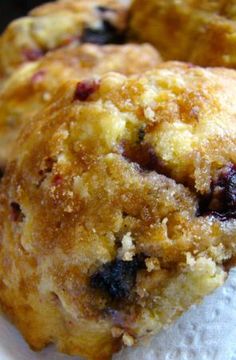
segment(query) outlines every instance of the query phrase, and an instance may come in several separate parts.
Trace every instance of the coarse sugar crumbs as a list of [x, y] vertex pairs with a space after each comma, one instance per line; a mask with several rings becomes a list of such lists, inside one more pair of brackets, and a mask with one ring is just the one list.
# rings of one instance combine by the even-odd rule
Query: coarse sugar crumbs
[[44, 92], [43, 95], [43, 100], [46, 101], [50, 101], [52, 97], [50, 93], [48, 92]]
[[147, 258], [145, 261], [146, 267], [148, 272], [151, 272], [155, 270], [159, 270], [160, 268], [160, 263], [158, 259], [156, 258]]
[[140, 297], [139, 302], [139, 304], [143, 307], [145, 307], [146, 304], [144, 299], [144, 302], [142, 299], [146, 297], [147, 293], [147, 290], [146, 289], [139, 286], [136, 291], [139, 297]]
[[133, 244], [133, 240], [131, 236], [131, 234], [130, 232], [125, 235], [124, 236], [122, 240], [122, 246], [118, 251], [118, 257], [124, 261], [132, 261], [133, 258], [135, 254], [135, 245]]
[[70, 162], [69, 161], [67, 157], [64, 153], [62, 153], [58, 155], [58, 157], [57, 161], [59, 165], [66, 165]]
[[74, 176], [73, 189], [75, 193], [76, 194], [80, 194], [78, 195], [82, 198], [80, 199], [85, 199], [89, 197], [89, 193], [87, 184], [86, 183], [81, 176], [76, 176], [75, 178]]
[[113, 338], [117, 338], [121, 337], [124, 332], [125, 331], [121, 328], [117, 327], [112, 327], [111, 331], [112, 335]]
[[146, 117], [149, 121], [154, 122], [156, 117], [155, 114], [154, 110], [150, 107], [146, 107], [144, 110], [145, 119]]
[[122, 336], [122, 340], [124, 344], [124, 345], [130, 347], [134, 345], [135, 341], [133, 337], [127, 333], [124, 333], [123, 338]]
[[[69, 136], [69, 132], [67, 128], [63, 126], [64, 127], [61, 127], [58, 131], [58, 135], [63, 139], [67, 139]], [[59, 154], [59, 156], [61, 155], [63, 154]]]
[[230, 249], [225, 249], [222, 243], [216, 246], [211, 246], [208, 253], [214, 259], [215, 259], [220, 262], [221, 261], [223, 260], [224, 261], [230, 258], [231, 258], [232, 254]]
[[74, 196], [74, 195], [73, 191], [68, 191], [67, 193], [68, 197], [73, 198]]
[[196, 261], [195, 260], [191, 253], [189, 252], [187, 252], [186, 255], [186, 263], [191, 267], [193, 267], [194, 266]]
[[68, 205], [66, 206], [64, 211], [67, 213], [72, 213], [73, 211], [73, 210], [72, 206]]

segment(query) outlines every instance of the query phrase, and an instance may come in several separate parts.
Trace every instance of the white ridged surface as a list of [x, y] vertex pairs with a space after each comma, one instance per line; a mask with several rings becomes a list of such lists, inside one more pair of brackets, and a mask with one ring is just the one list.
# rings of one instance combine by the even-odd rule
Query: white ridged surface
[[[223, 287], [210, 296], [208, 296], [200, 306], [195, 306], [183, 316], [172, 326], [155, 337], [149, 347], [137, 348], [132, 350], [128, 349], [115, 356], [113, 360], [236, 360], [236, 268], [231, 273], [224, 287]], [[0, 317], [0, 360], [77, 360], [79, 357], [69, 357], [56, 353], [54, 349], [48, 349], [40, 353], [34, 353], [30, 351], [16, 330], [4, 319]]]
[[[195, 306], [178, 320], [173, 326], [159, 334], [152, 342], [149, 351], [145, 348], [136, 349], [132, 352], [128, 351], [123, 352], [123, 359], [128, 360], [222, 360], [236, 360], [233, 356], [236, 352], [236, 268], [230, 275], [224, 287], [220, 288], [213, 294], [207, 297], [200, 306]], [[121, 360], [120, 355], [114, 360]]]

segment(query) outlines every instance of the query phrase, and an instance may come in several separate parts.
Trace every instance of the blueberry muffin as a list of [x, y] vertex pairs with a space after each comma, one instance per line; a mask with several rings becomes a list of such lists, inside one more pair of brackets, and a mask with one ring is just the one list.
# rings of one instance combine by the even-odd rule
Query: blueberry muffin
[[79, 43], [90, 42], [99, 44], [116, 43], [122, 43], [124, 39], [127, 22], [128, 8], [121, 0], [58, 0], [41, 6], [31, 11], [28, 17], [24, 17], [14, 21], [10, 24], [0, 38], [0, 76], [12, 73], [20, 64], [37, 60], [47, 52], [60, 47], [69, 46], [73, 46]]
[[133, 36], [141, 41], [147, 41], [155, 45], [161, 52], [165, 59], [187, 61], [204, 66], [220, 66], [236, 68], [236, 4], [234, 0], [227, 1], [223, 0], [182, 0], [178, 1], [170, 0], [150, 0], [146, 1], [138, 0], [134, 0], [130, 25]]
[[121, 45], [112, 45], [100, 46], [92, 44], [85, 44], [72, 48], [61, 49], [50, 52], [39, 60], [31, 63], [27, 63], [7, 78], [0, 90], [0, 166], [3, 168], [10, 155], [11, 149], [22, 124], [27, 122], [31, 116], [41, 111], [41, 109], [49, 103], [60, 84], [74, 78], [86, 78], [98, 74], [102, 74], [108, 71], [117, 71], [128, 75], [134, 73], [141, 73], [146, 70], [153, 68], [162, 60], [156, 50], [149, 45], [137, 45], [133, 44]]
[[235, 106], [236, 72], [225, 69], [205, 69], [179, 63], [162, 63], [154, 70], [138, 75], [127, 76], [113, 72], [83, 80], [73, 80], [62, 84], [50, 106], [46, 107], [22, 129], [0, 185], [0, 301], [2, 309], [17, 326], [33, 349], [39, 350], [54, 342], [60, 351], [93, 360], [107, 360], [123, 345], [130, 346], [142, 342], [178, 317], [192, 305], [223, 284], [236, 253], [236, 141]]

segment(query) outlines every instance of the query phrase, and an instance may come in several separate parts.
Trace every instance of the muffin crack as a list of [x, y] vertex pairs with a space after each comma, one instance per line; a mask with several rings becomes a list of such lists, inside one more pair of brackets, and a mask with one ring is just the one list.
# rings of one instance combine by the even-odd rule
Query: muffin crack
[[[121, 154], [127, 161], [135, 163], [139, 166], [141, 170], [146, 171], [154, 171], [167, 177], [170, 178], [170, 174], [164, 165], [163, 161], [158, 157], [152, 145], [147, 142], [143, 141], [140, 143], [133, 144], [123, 140], [121, 147]], [[144, 138], [143, 131], [144, 130], [140, 130], [140, 134], [139, 137]]]
[[226, 221], [232, 219], [236, 219], [236, 165], [230, 164], [222, 169], [219, 173], [217, 180], [213, 180], [211, 185], [211, 189], [209, 193], [205, 196], [201, 196], [199, 202], [199, 208], [198, 215], [200, 216], [209, 215], [213, 216], [221, 221]]

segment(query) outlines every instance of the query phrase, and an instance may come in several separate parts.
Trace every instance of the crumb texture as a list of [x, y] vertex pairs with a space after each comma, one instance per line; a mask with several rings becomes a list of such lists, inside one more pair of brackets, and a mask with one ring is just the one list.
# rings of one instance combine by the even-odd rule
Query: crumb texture
[[[134, 44], [118, 45], [108, 45], [100, 46], [93, 44], [83, 44], [70, 48], [66, 48], [55, 50], [34, 62], [27, 63], [18, 69], [2, 83], [0, 90], [0, 166], [4, 166], [10, 155], [13, 145], [22, 125], [25, 125], [31, 117], [38, 113], [48, 105], [57, 91], [59, 86], [66, 82], [75, 78], [82, 80], [78, 89], [77, 96], [86, 99], [87, 95], [96, 84], [96, 77], [106, 72], [113, 71], [119, 72], [128, 75], [145, 71], [155, 67], [162, 61], [158, 53], [152, 46], [147, 44], [139, 45]], [[92, 79], [84, 83], [82, 81], [86, 78]]]
[[[236, 253], [236, 226], [234, 216], [228, 216], [235, 206], [235, 157], [236, 151], [235, 98], [236, 76], [232, 70], [199, 68], [175, 62], [158, 65], [155, 70], [138, 75], [126, 75], [113, 72], [97, 76], [95, 88], [83, 78], [86, 96], [78, 96], [78, 83], [81, 91], [81, 76], [63, 83], [49, 105], [27, 123], [18, 138], [0, 185], [0, 302], [3, 309], [20, 330], [32, 348], [38, 350], [54, 342], [60, 350], [72, 355], [80, 355], [91, 360], [106, 360], [124, 344], [130, 346], [140, 342], [174, 320], [190, 307], [223, 283]], [[221, 199], [227, 199], [227, 203], [221, 204]]]
[[86, 42], [100, 44], [112, 44], [123, 43], [125, 39], [125, 31], [127, 27], [128, 15], [128, 6], [118, 0], [59, 0], [59, 1], [47, 3], [31, 11], [28, 16], [15, 20], [9, 24], [7, 28], [0, 38], [0, 76], [9, 75], [18, 67], [27, 62], [33, 62], [44, 56], [44, 54], [58, 48], [73, 47], [78, 44]]
[[130, 27], [132, 35], [141, 41], [147, 41], [153, 44], [159, 49], [166, 60], [176, 60], [187, 61], [204, 66], [220, 66], [236, 68], [236, 6], [234, 0], [206, 0], [202, 1], [190, 0], [181, 0], [177, 1], [169, 0], [151, 0], [147, 1], [135, 0], [132, 6]]

